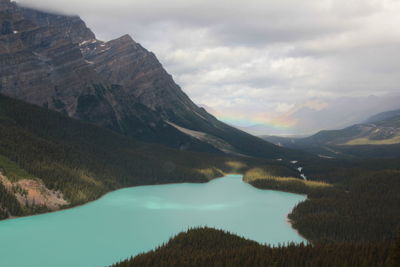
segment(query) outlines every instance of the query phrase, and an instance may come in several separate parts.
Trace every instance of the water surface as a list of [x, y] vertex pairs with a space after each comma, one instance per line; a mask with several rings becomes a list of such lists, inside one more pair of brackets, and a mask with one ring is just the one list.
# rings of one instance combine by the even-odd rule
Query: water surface
[[112, 192], [98, 200], [83, 206], [58, 212], [35, 216], [21, 218], [0, 222], [0, 267], [95, 267], [106, 266], [133, 255], [150, 250], [167, 241], [172, 236], [191, 227], [200, 226], [208, 226], [226, 230], [262, 243], [274, 244], [305, 241], [287, 224], [287, 215], [296, 204], [306, 198], [302, 195], [266, 190], [259, 190], [243, 182], [240, 175], [230, 175], [204, 184], [177, 184], [135, 187]]

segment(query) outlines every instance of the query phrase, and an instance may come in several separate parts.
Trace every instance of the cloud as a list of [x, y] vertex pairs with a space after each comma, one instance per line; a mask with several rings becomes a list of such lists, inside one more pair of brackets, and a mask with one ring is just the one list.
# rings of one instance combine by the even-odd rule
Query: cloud
[[400, 2], [396, 0], [312, 0], [308, 1], [286, 0], [275, 1], [269, 0], [220, 0], [216, 1], [208, 0], [113, 0], [82, 1], [78, 0], [18, 0], [19, 3], [54, 11], [80, 15], [100, 38], [106, 40], [128, 33], [136, 40], [155, 53], [169, 72], [194, 101], [219, 110], [235, 108], [250, 117], [262, 113], [273, 113], [277, 116], [291, 107], [304, 105], [314, 98], [335, 99], [343, 96], [357, 97], [395, 93], [399, 91], [400, 77], [400, 29]]
[[280, 113], [285, 112], [287, 112], [293, 109], [295, 105], [294, 104], [282, 103], [278, 103], [276, 108], [275, 110]]

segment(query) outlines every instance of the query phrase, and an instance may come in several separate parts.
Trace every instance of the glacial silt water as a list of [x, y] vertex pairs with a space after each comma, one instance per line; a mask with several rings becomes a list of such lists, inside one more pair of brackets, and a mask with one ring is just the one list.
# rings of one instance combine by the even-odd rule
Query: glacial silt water
[[305, 196], [269, 190], [259, 190], [243, 182], [240, 175], [229, 175], [204, 184], [176, 184], [134, 187], [111, 192], [98, 200], [82, 206], [58, 212], [9, 220], [0, 222], [0, 267], [95, 267], [106, 266], [136, 254], [153, 249], [165, 242], [174, 235], [191, 227], [206, 226], [223, 229], [262, 243], [273, 244], [304, 241], [290, 225], [287, 221], [287, 215], [297, 203], [304, 200]]

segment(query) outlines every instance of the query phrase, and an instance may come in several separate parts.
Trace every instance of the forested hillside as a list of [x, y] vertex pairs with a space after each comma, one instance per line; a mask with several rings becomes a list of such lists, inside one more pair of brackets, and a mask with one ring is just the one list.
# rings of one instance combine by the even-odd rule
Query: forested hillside
[[302, 160], [293, 165], [302, 167], [302, 171], [307, 175], [307, 180], [302, 180], [284, 177], [269, 176], [267, 170], [255, 172], [251, 170], [247, 171], [244, 179], [254, 186], [261, 189], [271, 189], [306, 194], [309, 199], [297, 205], [289, 216], [294, 227], [307, 239], [314, 242], [335, 242], [360, 241], [393, 240], [400, 228], [400, 159], [384, 160], [344, 160], [324, 159]]
[[301, 245], [288, 244], [287, 246], [273, 247], [265, 246], [249, 240], [218, 230], [206, 228], [192, 229], [173, 238], [166, 244], [152, 251], [117, 264], [112, 267], [178, 266], [183, 267], [215, 267], [219, 266], [240, 267], [246, 266], [279, 267], [296, 267], [300, 266], [315, 267], [337, 267], [342, 266], [361, 267], [369, 267], [398, 266], [398, 253], [395, 249], [394, 243], [390, 242], [361, 243], [347, 242], [331, 244]]

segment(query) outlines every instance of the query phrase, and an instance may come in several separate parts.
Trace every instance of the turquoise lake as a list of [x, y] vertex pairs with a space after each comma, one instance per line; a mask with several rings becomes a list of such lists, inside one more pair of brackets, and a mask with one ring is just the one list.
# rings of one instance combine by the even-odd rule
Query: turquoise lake
[[229, 175], [204, 184], [176, 184], [134, 187], [111, 192], [100, 199], [83, 206], [58, 212], [9, 220], [0, 222], [0, 267], [97, 267], [106, 266], [133, 255], [153, 249], [174, 235], [191, 227], [206, 226], [227, 230], [253, 240], [274, 245], [289, 242], [305, 242], [290, 225], [287, 221], [287, 215], [297, 203], [305, 200], [305, 196], [275, 191], [257, 189], [243, 182], [241, 175]]

